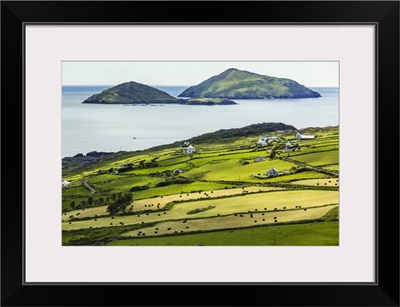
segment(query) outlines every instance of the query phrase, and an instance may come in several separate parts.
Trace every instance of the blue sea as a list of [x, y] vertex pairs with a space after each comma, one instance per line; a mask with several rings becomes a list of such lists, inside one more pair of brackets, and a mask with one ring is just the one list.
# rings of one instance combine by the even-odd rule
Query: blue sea
[[[62, 91], [62, 157], [73, 156], [79, 153], [85, 154], [91, 151], [130, 151], [141, 150], [186, 139], [209, 132], [221, 129], [238, 128], [253, 124], [265, 122], [280, 122], [291, 125], [297, 128], [334, 126], [339, 124], [339, 88], [310, 88], [322, 94], [321, 98], [297, 99], [245, 100], [235, 100], [238, 105], [210, 106], [161, 105], [137, 105], [133, 106], [117, 105], [81, 104], [85, 99], [94, 94], [111, 87], [111, 85], [104, 86], [63, 86]], [[176, 97], [188, 86], [153, 86]]]

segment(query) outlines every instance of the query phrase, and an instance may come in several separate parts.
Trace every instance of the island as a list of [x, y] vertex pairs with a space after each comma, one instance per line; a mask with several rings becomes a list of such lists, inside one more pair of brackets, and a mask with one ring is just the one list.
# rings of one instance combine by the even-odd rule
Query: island
[[165, 92], [150, 86], [132, 81], [130, 81], [118, 85], [105, 90], [100, 93], [92, 95], [81, 103], [94, 104], [184, 104], [186, 100], [173, 97]]
[[219, 105], [233, 105], [237, 103], [229, 99], [213, 98], [196, 98], [184, 99], [176, 98], [163, 91], [150, 86], [132, 81], [129, 81], [118, 85], [105, 90], [100, 93], [94, 94], [81, 103], [90, 104], [112, 104], [135, 105], [173, 104], [190, 105], [204, 105], [208, 106]]
[[237, 104], [237, 103], [229, 99], [223, 98], [209, 98], [199, 97], [197, 98], [192, 98], [188, 99], [186, 104], [191, 105], [233, 105]]
[[190, 87], [181, 93], [178, 97], [194, 97], [215, 98], [238, 99], [279, 99], [302, 98], [317, 98], [322, 96], [319, 93], [311, 90], [295, 81], [290, 79], [273, 77], [236, 69], [237, 68], [231, 68], [218, 75], [212, 77], [204, 81], [197, 85]]

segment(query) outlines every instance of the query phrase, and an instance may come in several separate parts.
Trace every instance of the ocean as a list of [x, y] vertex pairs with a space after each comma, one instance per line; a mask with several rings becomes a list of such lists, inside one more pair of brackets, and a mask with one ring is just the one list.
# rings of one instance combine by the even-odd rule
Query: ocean
[[[135, 105], [131, 106], [119, 105], [81, 104], [86, 98], [112, 86], [62, 86], [62, 157], [74, 156], [79, 153], [85, 154], [92, 151], [104, 151], [108, 152], [141, 150], [156, 146], [183, 140], [199, 135], [221, 129], [238, 128], [253, 124], [267, 122], [280, 122], [291, 125], [297, 128], [334, 126], [339, 124], [339, 88], [310, 88], [322, 94], [321, 98], [295, 99], [248, 100], [235, 100], [238, 105], [208, 106], [162, 105]], [[153, 86], [176, 97], [188, 86]]]

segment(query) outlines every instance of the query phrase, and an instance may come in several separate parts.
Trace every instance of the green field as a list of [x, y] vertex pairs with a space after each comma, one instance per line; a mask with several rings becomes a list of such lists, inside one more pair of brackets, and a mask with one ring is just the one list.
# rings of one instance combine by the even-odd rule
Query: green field
[[173, 236], [144, 238], [115, 240], [105, 244], [111, 246], [276, 246], [339, 246], [339, 223], [336, 221], [323, 222], [285, 225], [254, 227], [250, 228], [230, 230]]
[[306, 163], [310, 165], [317, 166], [318, 166], [337, 163], [339, 162], [339, 155], [338, 150], [334, 150], [330, 151], [327, 151], [314, 153], [310, 153], [293, 157], [294, 160]]
[[[301, 133], [316, 135], [313, 140], [295, 140], [293, 131], [282, 131], [267, 133], [278, 138], [263, 148], [257, 144], [260, 133], [221, 139], [213, 136], [194, 144], [198, 152], [189, 155], [184, 153], [181, 144], [173, 144], [136, 152], [119, 152], [97, 162], [78, 167], [63, 167], [63, 179], [71, 183], [62, 189], [62, 216], [63, 245], [98, 245], [113, 240], [109, 245], [130, 244], [131, 239], [115, 240], [130, 237], [134, 238], [132, 244], [161, 245], [273, 245], [268, 235], [263, 239], [257, 237], [262, 230], [268, 234], [269, 229], [284, 229], [289, 234], [275, 237], [276, 245], [338, 245], [337, 222], [318, 222], [329, 214], [329, 220], [338, 218], [337, 211], [339, 200], [339, 183], [338, 179], [339, 157], [338, 127], [308, 128]], [[284, 154], [283, 149], [288, 140], [300, 150]], [[278, 170], [279, 174], [273, 177], [266, 172], [272, 168]], [[125, 203], [115, 211], [108, 211], [121, 202]], [[255, 157], [264, 157], [264, 161], [256, 162]], [[227, 236], [226, 243], [222, 242], [222, 235]], [[198, 243], [200, 237], [205, 239], [203, 243]], [[85, 181], [94, 191], [84, 185]], [[124, 199], [129, 195], [129, 203]]]
[[325, 179], [311, 179], [295, 181], [291, 182], [291, 184], [299, 185], [312, 186], [321, 186], [334, 187], [338, 187], [339, 185], [339, 179], [337, 178], [327, 178]]

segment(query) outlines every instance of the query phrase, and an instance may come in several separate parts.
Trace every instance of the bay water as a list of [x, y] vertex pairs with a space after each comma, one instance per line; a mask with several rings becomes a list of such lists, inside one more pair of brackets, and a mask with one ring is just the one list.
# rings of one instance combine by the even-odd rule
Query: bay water
[[[221, 129], [240, 128], [248, 125], [266, 122], [281, 122], [298, 128], [334, 126], [339, 124], [339, 88], [310, 88], [322, 94], [320, 98], [290, 99], [234, 100], [238, 105], [206, 106], [166, 105], [121, 105], [81, 104], [86, 98], [112, 86], [62, 86], [62, 157], [74, 156], [79, 153], [85, 154], [92, 151], [104, 151], [108, 152], [141, 150], [188, 139], [195, 136]], [[153, 86], [176, 97], [188, 86]]]

